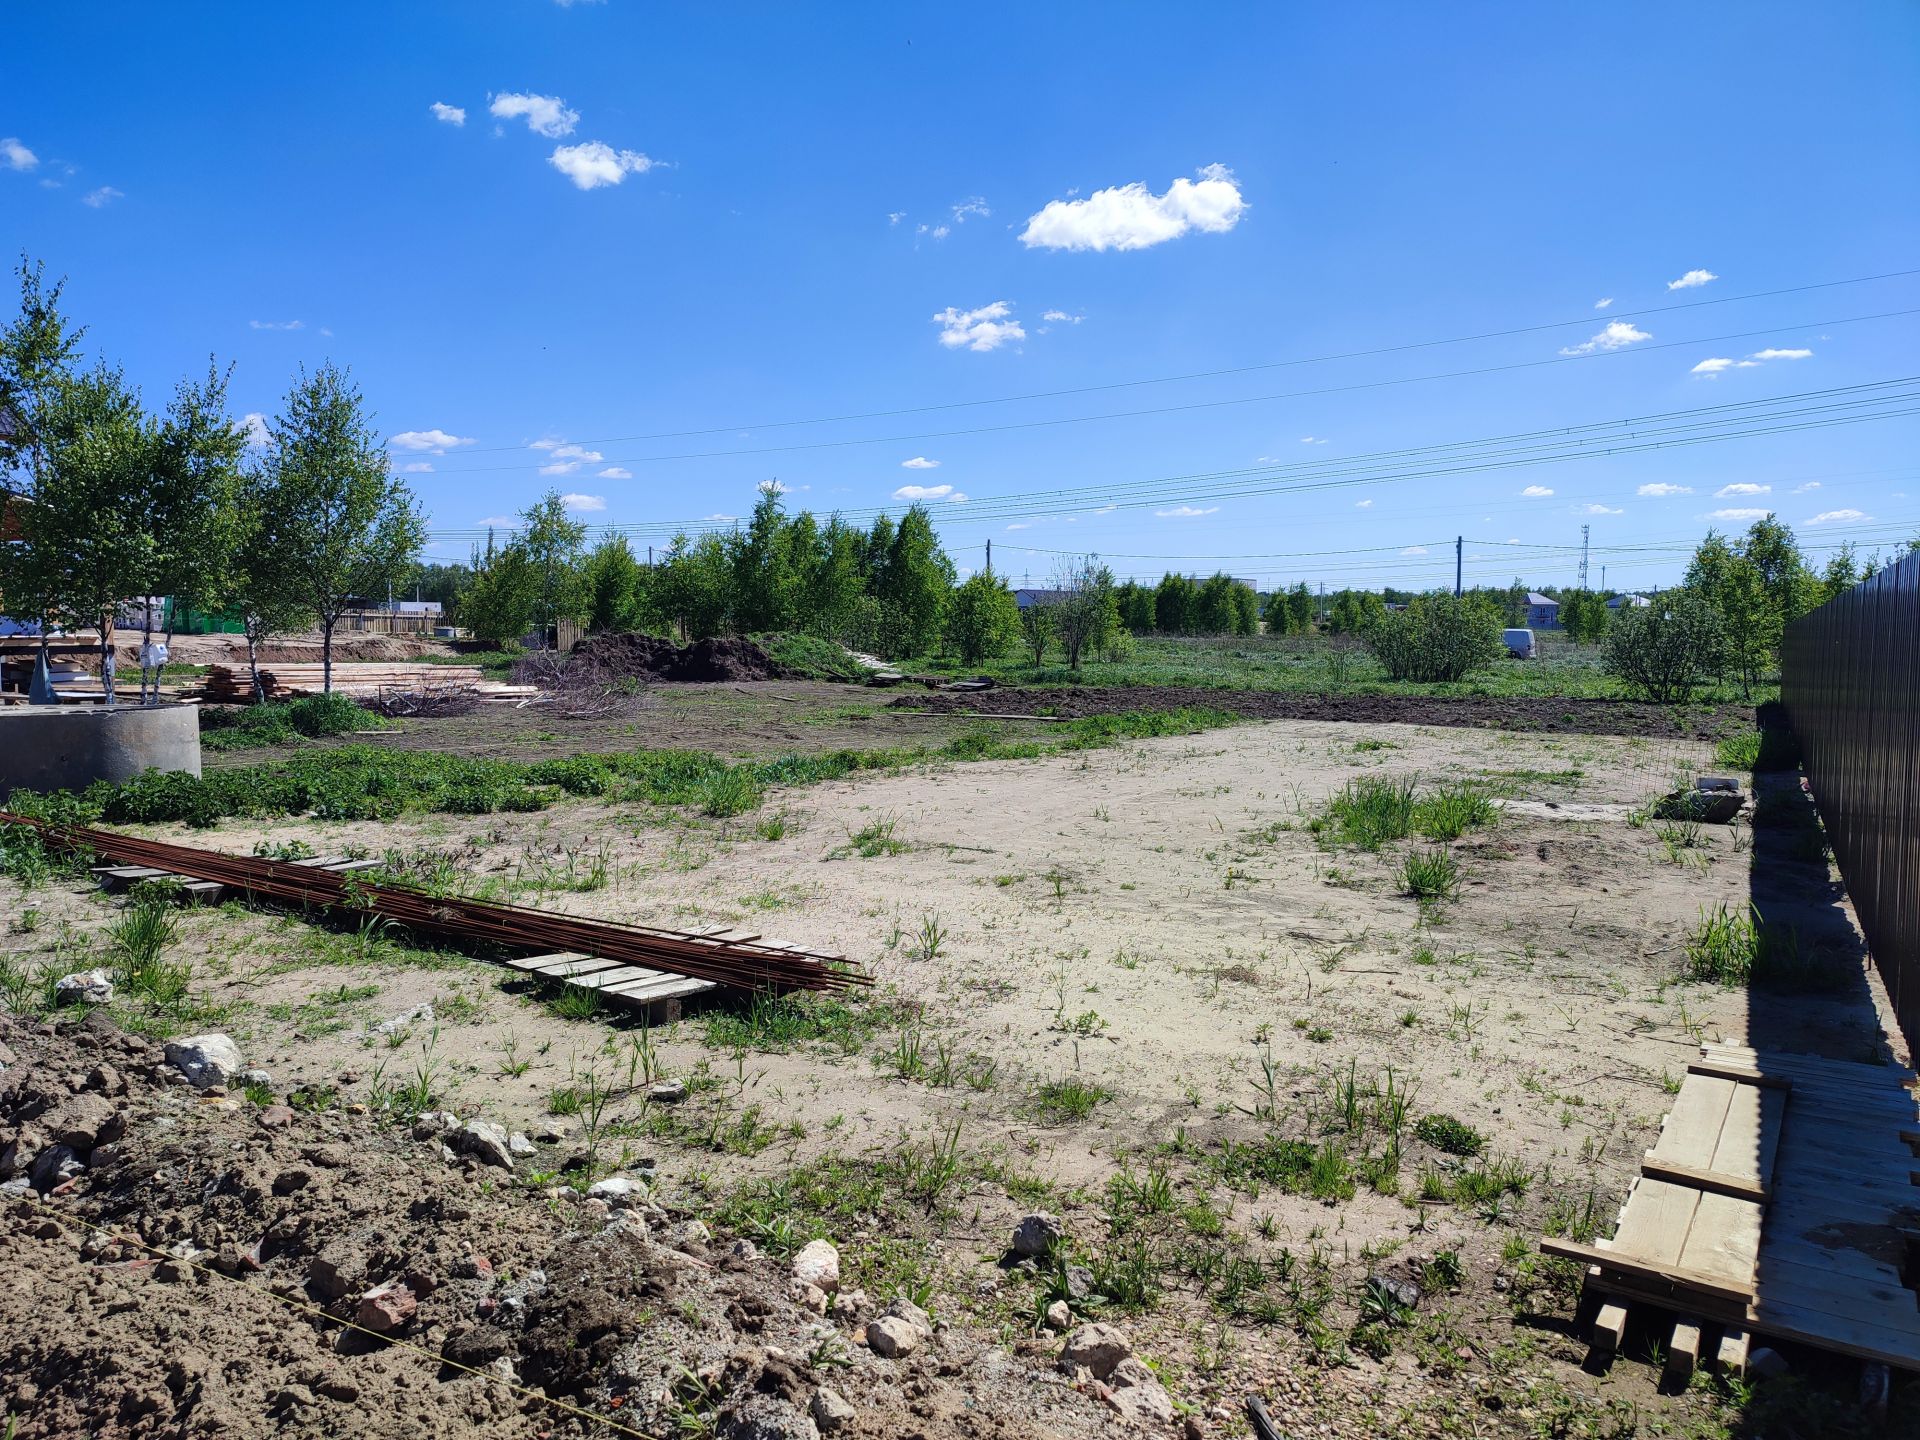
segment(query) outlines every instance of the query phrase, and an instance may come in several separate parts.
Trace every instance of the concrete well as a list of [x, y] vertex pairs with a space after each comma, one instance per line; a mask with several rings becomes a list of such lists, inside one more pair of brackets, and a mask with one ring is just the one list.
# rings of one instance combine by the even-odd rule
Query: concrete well
[[19, 791], [79, 790], [98, 779], [124, 781], [149, 768], [201, 775], [198, 706], [175, 704], [136, 706], [10, 706], [0, 712], [0, 797]]

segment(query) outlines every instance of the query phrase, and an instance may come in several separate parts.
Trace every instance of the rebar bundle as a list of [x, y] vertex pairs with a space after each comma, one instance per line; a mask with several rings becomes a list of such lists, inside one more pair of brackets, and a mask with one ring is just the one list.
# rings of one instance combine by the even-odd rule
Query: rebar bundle
[[56, 825], [0, 811], [0, 822], [31, 827], [49, 844], [66, 850], [86, 850], [118, 863], [151, 867], [289, 904], [381, 918], [409, 930], [536, 953], [564, 951], [643, 966], [749, 990], [843, 990], [872, 984], [871, 978], [836, 956], [756, 940], [735, 940], [571, 916], [514, 905], [433, 895], [405, 886], [371, 883], [352, 872], [338, 873], [290, 861], [234, 855], [144, 839], [87, 827]]

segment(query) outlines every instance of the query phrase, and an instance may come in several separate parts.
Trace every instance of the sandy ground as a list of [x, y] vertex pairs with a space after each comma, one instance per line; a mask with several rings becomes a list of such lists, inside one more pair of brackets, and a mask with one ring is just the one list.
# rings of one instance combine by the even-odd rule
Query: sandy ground
[[[959, 1127], [966, 1147], [1005, 1156], [1058, 1186], [1070, 1221], [1090, 1224], [1109, 1179], [1159, 1164], [1220, 1207], [1238, 1244], [1333, 1249], [1335, 1273], [1356, 1284], [1377, 1256], [1458, 1247], [1471, 1265], [1462, 1305], [1511, 1328], [1503, 1278], [1550, 1208], [1585, 1209], [1605, 1228], [1701, 1038], [1748, 1039], [1754, 1018], [1745, 992], [1677, 982], [1684, 938], [1705, 910], [1748, 903], [1750, 829], [1713, 829], [1678, 851], [1627, 813], [1713, 758], [1695, 743], [1282, 721], [1036, 761], [953, 765], [772, 795], [760, 812], [725, 823], [587, 802], [528, 816], [428, 817], [393, 825], [284, 822], [192, 837], [231, 851], [298, 838], [322, 850], [438, 852], [453, 872], [529, 903], [644, 923], [730, 923], [859, 961], [900, 1015], [852, 1052], [711, 1048], [701, 1016], [652, 1037], [667, 1072], [708, 1079], [696, 1105], [739, 1144], [640, 1143], [672, 1185], [694, 1193]], [[226, 1026], [277, 1078], [366, 1084], [427, 1064], [453, 1107], [563, 1134], [572, 1122], [547, 1115], [549, 1093], [588, 1073], [619, 1072], [632, 1035], [601, 1020], [562, 1020], [497, 968], [463, 960], [428, 969], [370, 937], [330, 936], [290, 917], [207, 912], [190, 917], [182, 950], [197, 955], [207, 999], [237, 1007]], [[1274, 1128], [1314, 1136], [1340, 1078], [1414, 1094], [1410, 1113], [1455, 1115], [1534, 1177], [1505, 1215], [1413, 1203], [1418, 1167], [1458, 1163], [1409, 1148], [1395, 1199], [1365, 1189], [1340, 1206], [1268, 1191], [1254, 1200], [1187, 1170], [1181, 1155]], [[1513, 798], [1496, 824], [1454, 843], [1465, 881], [1458, 900], [1425, 909], [1398, 891], [1399, 844], [1375, 853], [1324, 848], [1305, 823], [1350, 778], [1375, 774], [1489, 782]], [[1274, 1375], [1293, 1342], [1254, 1330], [1225, 1362], [1191, 1306], [1139, 1321], [1189, 1385]], [[1410, 1360], [1361, 1363], [1293, 1398], [1302, 1424], [1338, 1404], [1416, 1404]], [[1835, 1053], [1873, 1053], [1882, 1042], [1874, 1014], [1855, 997], [1790, 1006], [1799, 1038]], [[39, 952], [110, 918], [101, 900], [44, 889], [13, 904], [39, 907], [36, 933], [6, 943]], [[1575, 1383], [1653, 1400], [1645, 1373], [1579, 1378], [1564, 1315], [1546, 1357]], [[1074, 1079], [1104, 1094], [1083, 1120], [1064, 1121], [1038, 1104], [1044, 1086]], [[953, 1286], [1004, 1239], [989, 1229], [947, 1237]], [[429, 1003], [438, 1017], [374, 1030]], [[605, 888], [567, 890], [604, 865]]]

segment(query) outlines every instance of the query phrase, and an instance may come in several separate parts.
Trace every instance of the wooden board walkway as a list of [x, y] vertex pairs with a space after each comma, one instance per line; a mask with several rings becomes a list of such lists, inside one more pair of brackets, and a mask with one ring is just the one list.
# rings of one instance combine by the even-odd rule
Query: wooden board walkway
[[1913, 1071], [1715, 1043], [1690, 1068], [1622, 1209], [1614, 1237], [1593, 1245], [1543, 1238], [1542, 1251], [1587, 1263], [1587, 1288], [1602, 1298], [1592, 1336], [1597, 1351], [1616, 1348], [1632, 1301], [1672, 1311], [1669, 1374], [1683, 1381], [1702, 1353], [1704, 1330], [1719, 1330], [1718, 1363], [1740, 1370], [1753, 1333], [1805, 1344], [1866, 1361], [1920, 1372], [1920, 1296], [1905, 1281], [1910, 1247], [1920, 1246], [1920, 1115]]

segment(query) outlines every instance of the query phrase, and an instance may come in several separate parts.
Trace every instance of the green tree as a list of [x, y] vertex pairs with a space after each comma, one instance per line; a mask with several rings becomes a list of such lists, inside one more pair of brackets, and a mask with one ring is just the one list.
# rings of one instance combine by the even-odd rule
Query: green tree
[[1658, 596], [1650, 606], [1628, 608], [1616, 617], [1604, 645], [1605, 667], [1634, 693], [1661, 704], [1686, 701], [1720, 668], [1723, 631], [1714, 606], [1693, 590], [1681, 589]]
[[1187, 634], [1194, 629], [1197, 618], [1198, 591], [1190, 577], [1166, 573], [1156, 588], [1154, 598], [1155, 626], [1162, 634]]
[[955, 589], [946, 606], [946, 634], [948, 641], [957, 651], [962, 664], [970, 666], [1003, 654], [1019, 630], [1019, 610], [1011, 592], [999, 577], [983, 573], [974, 575]]
[[1501, 637], [1502, 616], [1495, 606], [1478, 597], [1456, 597], [1447, 592], [1416, 596], [1403, 610], [1384, 613], [1365, 633], [1365, 643], [1393, 679], [1423, 682], [1452, 682], [1488, 665], [1507, 653]]
[[382, 597], [394, 585], [403, 584], [426, 536], [409, 488], [390, 473], [387, 452], [365, 411], [363, 399], [344, 371], [329, 362], [310, 375], [303, 370], [286, 399], [284, 413], [272, 423], [264, 464], [279, 561], [287, 567], [291, 588], [318, 619], [322, 634], [323, 689], [331, 692], [333, 635], [341, 615], [354, 604]]
[[281, 548], [273, 479], [265, 465], [255, 464], [244, 469], [238, 484], [233, 554], [225, 596], [226, 603], [239, 611], [248, 653], [248, 664], [255, 703], [263, 703], [266, 697], [259, 669], [259, 646], [269, 635], [305, 628], [314, 617]]
[[1156, 627], [1156, 590], [1130, 580], [1116, 589], [1116, 600], [1122, 623], [1128, 631], [1136, 635], [1151, 633]]
[[29, 471], [44, 446], [43, 434], [49, 407], [75, 374], [84, 327], [74, 327], [60, 308], [65, 279], [47, 285], [44, 264], [22, 258], [16, 272], [20, 281], [20, 311], [0, 335], [0, 472]]
[[1042, 603], [1050, 610], [1051, 628], [1064, 650], [1070, 669], [1078, 671], [1084, 651], [1101, 648], [1115, 623], [1112, 572], [1093, 554], [1064, 561], [1056, 571], [1052, 590]]
[[637, 560], [624, 536], [614, 535], [604, 539], [587, 554], [581, 566], [587, 624], [591, 632], [625, 632], [642, 629], [646, 607], [646, 570]]
[[154, 573], [158, 550], [149, 522], [150, 493], [158, 442], [157, 429], [120, 373], [103, 365], [82, 376], [65, 378], [35, 399], [30, 502], [18, 512], [19, 544], [0, 547], [1, 580], [11, 605], [17, 598], [53, 624], [97, 629], [104, 694], [113, 699], [112, 639], [118, 603]]
[[1327, 630], [1334, 634], [1361, 634], [1386, 613], [1384, 602], [1376, 592], [1345, 589], [1337, 593], [1329, 609]]
[[729, 633], [732, 616], [731, 560], [724, 537], [710, 532], [692, 540], [683, 533], [674, 538], [656, 578], [657, 603], [662, 614], [677, 623], [682, 641]]
[[1864, 579], [1853, 542], [1844, 542], [1828, 561], [1819, 580], [1819, 603], [1827, 603], [1850, 590]]
[[1033, 666], [1037, 668], [1043, 663], [1046, 649], [1054, 637], [1052, 608], [1034, 597], [1026, 607], [1018, 611], [1018, 622], [1022, 648], [1030, 657]]
[[[190, 606], [213, 612], [227, 607], [234, 584], [233, 569], [242, 526], [240, 503], [246, 434], [228, 415], [227, 392], [231, 371], [222, 372], [211, 360], [204, 381], [181, 381], [159, 429], [150, 495], [149, 522], [156, 541], [155, 569], [145, 592], [170, 597], [168, 642], [175, 619]], [[151, 608], [143, 605], [144, 640], [151, 640]]]
[[559, 491], [551, 489], [522, 513], [523, 526], [517, 539], [535, 576], [534, 625], [545, 648], [549, 634], [562, 620], [577, 620], [585, 614], [588, 602], [582, 566], [585, 550], [586, 526], [571, 516]]
[[1577, 589], [1561, 592], [1559, 618], [1563, 630], [1572, 642], [1584, 644], [1597, 643], [1603, 638], [1607, 630], [1610, 613], [1603, 598], [1594, 591]]
[[926, 507], [916, 503], [908, 508], [889, 537], [884, 560], [875, 574], [873, 588], [876, 598], [892, 610], [898, 626], [897, 645], [901, 654], [923, 654], [932, 647], [940, 632], [942, 609], [953, 584], [953, 565], [940, 546]]
[[1312, 594], [1306, 582], [1300, 581], [1288, 592], [1286, 601], [1290, 620], [1290, 633], [1307, 634], [1312, 628], [1314, 605]]
[[542, 577], [523, 542], [516, 535], [499, 544], [490, 530], [484, 551], [476, 549], [472, 563], [473, 577], [461, 598], [458, 619], [478, 639], [494, 645], [517, 644], [534, 626]]

